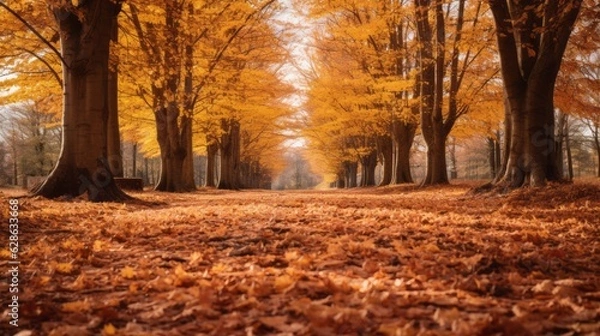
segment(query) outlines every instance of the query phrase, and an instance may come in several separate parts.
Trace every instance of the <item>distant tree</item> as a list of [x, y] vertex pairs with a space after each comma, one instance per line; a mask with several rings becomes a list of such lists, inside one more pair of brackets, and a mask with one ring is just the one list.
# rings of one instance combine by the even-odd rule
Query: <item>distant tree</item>
[[10, 165], [8, 151], [6, 147], [5, 141], [1, 141], [3, 142], [0, 142], [0, 186], [2, 186], [10, 183], [11, 181]]
[[46, 176], [52, 169], [58, 156], [60, 147], [60, 126], [59, 121], [54, 114], [41, 112], [35, 104], [27, 104], [14, 110], [12, 115], [14, 131], [18, 132], [21, 138], [19, 143], [20, 151], [19, 160], [21, 168], [21, 173], [27, 175]]

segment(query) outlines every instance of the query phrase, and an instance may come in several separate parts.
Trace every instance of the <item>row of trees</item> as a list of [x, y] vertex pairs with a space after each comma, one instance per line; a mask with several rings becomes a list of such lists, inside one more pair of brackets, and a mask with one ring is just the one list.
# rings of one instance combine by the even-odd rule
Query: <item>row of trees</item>
[[[375, 167], [378, 161], [383, 167], [382, 185], [412, 182], [410, 156], [410, 149], [417, 134], [427, 144], [426, 173], [422, 181], [424, 185], [447, 183], [447, 139], [451, 133], [458, 139], [480, 134], [488, 139], [496, 165], [496, 184], [513, 188], [527, 184], [540, 185], [548, 181], [562, 178], [560, 150], [562, 136], [555, 132], [555, 106], [593, 121], [597, 111], [596, 94], [589, 81], [598, 86], [598, 40], [597, 9], [590, 0], [582, 6], [582, 1], [536, 1], [527, 4], [517, 1], [409, 0], [363, 2], [341, 0], [330, 2], [309, 1], [310, 13], [320, 25], [315, 34], [313, 65], [307, 72], [309, 87], [305, 121], [305, 135], [313, 154], [311, 160], [325, 167], [324, 173], [336, 176], [339, 186], [373, 185]], [[555, 83], [558, 76], [560, 89], [578, 101], [577, 105], [553, 102]], [[566, 57], [567, 65], [559, 77], [558, 72], [572, 30], [574, 37]], [[581, 18], [575, 27], [575, 21], [582, 8]], [[571, 84], [559, 82], [570, 79]], [[358, 169], [361, 180], [356, 180]]]
[[[291, 91], [291, 86], [282, 82], [279, 72], [288, 55], [284, 48], [286, 34], [275, 18], [281, 7], [276, 1], [209, 1], [203, 2], [183, 0], [129, 1], [98, 0], [70, 2], [48, 0], [44, 3], [31, 1], [2, 3], [3, 21], [8, 23], [2, 33], [2, 64], [7, 74], [1, 85], [10, 90], [3, 96], [7, 103], [17, 104], [44, 99], [59, 107], [62, 88], [63, 148], [56, 167], [37, 193], [51, 198], [65, 194], [76, 195], [87, 191], [92, 199], [121, 199], [126, 198], [112, 182], [112, 176], [122, 176], [119, 130], [120, 125], [124, 139], [139, 143], [144, 154], [160, 156], [162, 169], [156, 189], [163, 191], [188, 191], [194, 189], [193, 153], [205, 153], [207, 157], [207, 185], [230, 189], [258, 186], [265, 177], [283, 168], [284, 161], [275, 159], [283, 141], [284, 118], [292, 112], [283, 100]], [[48, 16], [47, 5], [53, 15]], [[58, 112], [49, 107], [48, 112]]]
[[[141, 144], [143, 152], [161, 156], [161, 175], [156, 189], [166, 191], [193, 190], [193, 151], [207, 153], [207, 185], [219, 175], [218, 187], [253, 186], [265, 172], [281, 169], [282, 165], [272, 158], [283, 139], [284, 119], [292, 113], [283, 98], [293, 90], [280, 79], [281, 64], [287, 59], [285, 26], [274, 22], [281, 5], [276, 0], [228, 1], [154, 0], [150, 2], [111, 0], [64, 1], [46, 0], [45, 4], [33, 1], [0, 2], [6, 28], [1, 33], [2, 85], [10, 90], [2, 94], [8, 104], [46, 103], [50, 112], [62, 103], [62, 151], [54, 170], [36, 193], [49, 197], [86, 192], [95, 200], [127, 198], [112, 182], [112, 175], [121, 175], [119, 120], [126, 139]], [[532, 1], [500, 0], [468, 2], [464, 0], [402, 0], [361, 2], [346, 0], [322, 2], [307, 0], [303, 2], [322, 29], [316, 30], [312, 68], [308, 71], [309, 84], [305, 133], [314, 154], [310, 161], [323, 163], [350, 185], [357, 184], [355, 171], [360, 167], [361, 185], [373, 185], [375, 165], [383, 162], [383, 184], [410, 182], [410, 148], [417, 133], [427, 145], [425, 184], [447, 183], [446, 140], [459, 123], [485, 130], [495, 149], [499, 147], [496, 126], [504, 116], [504, 153], [496, 182], [503, 186], [539, 185], [560, 178], [555, 118], [554, 88], [558, 78], [574, 88], [564, 90], [578, 102], [561, 108], [568, 113], [574, 107], [593, 117], [596, 98], [588, 88], [597, 83], [598, 10], [591, 0]], [[568, 49], [566, 60], [588, 67], [570, 67], [562, 77], [557, 76], [572, 31], [575, 47]], [[219, 152], [220, 165], [213, 164]], [[220, 166], [220, 175], [211, 169]], [[580, 10], [582, 19], [575, 25]]]

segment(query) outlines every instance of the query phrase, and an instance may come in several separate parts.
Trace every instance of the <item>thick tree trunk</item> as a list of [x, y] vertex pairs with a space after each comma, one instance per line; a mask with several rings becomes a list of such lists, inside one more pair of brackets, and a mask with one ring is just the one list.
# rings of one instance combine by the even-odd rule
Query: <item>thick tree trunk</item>
[[[109, 113], [108, 118], [107, 142], [108, 158], [109, 166], [114, 177], [123, 177], [123, 159], [121, 151], [121, 145], [119, 125], [118, 114], [118, 71], [116, 61], [115, 64], [109, 64], [108, 81], [108, 109]], [[114, 16], [111, 31], [111, 41], [116, 44], [118, 40], [118, 26], [117, 17]]]
[[568, 116], [560, 111], [559, 111], [557, 115], [556, 136], [555, 140], [556, 156], [556, 163], [560, 178], [565, 178], [564, 167], [564, 149], [565, 135], [566, 129], [565, 127]]
[[339, 189], [343, 189], [346, 188], [345, 180], [343, 174], [339, 174], [338, 173], [336, 182], [334, 182], [334, 184], [335, 188]]
[[360, 157], [361, 175], [360, 187], [366, 187], [375, 186], [375, 171], [377, 164], [377, 155], [376, 151], [372, 151], [370, 154], [364, 155]]
[[444, 51], [444, 29], [443, 16], [439, 2], [436, 6], [436, 21], [437, 57], [433, 57], [433, 31], [429, 22], [429, 11], [432, 0], [417, 0], [416, 13], [418, 39], [420, 43], [419, 48], [419, 56], [421, 67], [419, 78], [421, 105], [420, 103], [421, 126], [422, 134], [427, 146], [426, 165], [426, 175], [421, 185], [445, 184], [449, 182], [446, 170], [445, 149], [446, 134], [442, 115]]
[[348, 188], [353, 188], [357, 187], [357, 179], [358, 163], [353, 161], [346, 161], [342, 163], [343, 170], [343, 174], [345, 181], [345, 187]]
[[215, 171], [216, 158], [218, 151], [218, 144], [214, 143], [210, 143], [207, 147], [206, 173], [205, 184], [204, 186], [209, 188], [216, 187], [216, 169]]
[[183, 162], [182, 173], [182, 182], [186, 190], [196, 190], [196, 185], [194, 179], [194, 155], [192, 145], [193, 138], [192, 129], [192, 120], [186, 116], [184, 122], [182, 122], [182, 128], [183, 128], [181, 136], [185, 138], [184, 142], [186, 154]]
[[431, 143], [428, 144], [426, 178], [422, 181], [421, 185], [431, 185], [446, 184], [449, 182], [447, 173], [446, 150], [446, 136], [443, 135], [443, 132], [436, 131]]
[[161, 171], [158, 183], [155, 188], [156, 191], [175, 192], [188, 192], [195, 189], [192, 175], [190, 180], [190, 175], [184, 175], [184, 162], [188, 154], [189, 146], [186, 130], [186, 124], [192, 122], [184, 116], [181, 120], [181, 126], [178, 121], [179, 117], [179, 108], [176, 102], [170, 102], [167, 107], [159, 109], [155, 114], [157, 125], [157, 139], [159, 144], [161, 155]]
[[390, 185], [392, 180], [393, 166], [393, 159], [392, 161], [393, 153], [393, 149], [392, 138], [388, 135], [384, 136], [377, 136], [377, 143], [378, 155], [382, 163], [383, 169], [383, 175], [382, 179], [378, 185], [382, 186]]
[[63, 59], [67, 62], [63, 67], [64, 88], [63, 127], [63, 139], [61, 153], [56, 166], [47, 179], [34, 193], [45, 197], [52, 198], [65, 195], [76, 196], [87, 192], [90, 201], [100, 201], [123, 200], [130, 198], [115, 185], [108, 160], [108, 142], [107, 138], [109, 111], [108, 73], [109, 43], [114, 19], [120, 10], [120, 6], [112, 1], [97, 0], [86, 2], [80, 5], [77, 13], [70, 12], [65, 8], [55, 9], [55, 17], [59, 26]]
[[508, 101], [508, 97], [505, 89], [504, 96], [504, 119], [503, 123], [504, 133], [504, 139], [501, 151], [502, 155], [501, 160], [497, 160], [500, 162], [500, 166], [496, 174], [493, 178], [492, 182], [488, 186], [494, 185], [499, 183], [503, 178], [507, 170], [510, 156], [510, 152], [512, 133], [512, 123], [510, 109], [510, 105]]
[[415, 135], [417, 126], [414, 124], [401, 121], [395, 121], [392, 126], [393, 152], [393, 171], [391, 184], [413, 183], [410, 166], [410, 151]]
[[510, 188], [517, 188], [525, 185], [542, 186], [548, 181], [561, 179], [557, 165], [556, 154], [557, 149], [554, 134], [554, 109], [553, 98], [555, 82], [569, 37], [581, 6], [581, 1], [553, 1], [541, 3], [540, 6], [529, 6], [525, 3], [513, 0], [488, 0], [494, 17], [503, 78], [510, 118], [510, 136], [505, 139], [509, 142], [510, 150], [506, 170], [498, 185]]
[[234, 120], [222, 120], [222, 128], [224, 132], [221, 138], [220, 149], [221, 156], [220, 177], [217, 187], [219, 189], [236, 190], [240, 188], [239, 179], [240, 151], [240, 123]]

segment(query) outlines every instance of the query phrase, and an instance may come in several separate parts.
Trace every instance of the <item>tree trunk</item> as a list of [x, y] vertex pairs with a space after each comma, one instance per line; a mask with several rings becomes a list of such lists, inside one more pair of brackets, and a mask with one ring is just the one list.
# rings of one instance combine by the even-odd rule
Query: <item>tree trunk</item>
[[[123, 177], [123, 159], [121, 151], [121, 145], [119, 125], [118, 112], [118, 66], [115, 61], [114, 64], [109, 64], [108, 81], [108, 122], [107, 139], [108, 161], [113, 176], [118, 177]], [[114, 44], [118, 42], [118, 24], [116, 15], [113, 19], [111, 30], [111, 40]]]
[[421, 67], [419, 78], [421, 107], [421, 124], [422, 134], [427, 146], [426, 165], [426, 175], [421, 185], [448, 184], [445, 155], [445, 143], [447, 134], [445, 130], [442, 113], [443, 101], [444, 55], [445, 43], [444, 18], [440, 3], [436, 3], [436, 34], [437, 56], [433, 57], [433, 31], [429, 22], [429, 11], [432, 0], [417, 0], [416, 13], [418, 39], [419, 43], [419, 56]]
[[345, 187], [348, 188], [353, 188], [357, 187], [357, 177], [358, 163], [353, 161], [344, 161], [342, 165], [343, 169], [343, 174], [345, 182]]
[[204, 186], [209, 188], [216, 187], [216, 175], [215, 177], [216, 172], [215, 170], [216, 156], [218, 152], [218, 144], [214, 143], [207, 144], [206, 174]]
[[436, 131], [436, 133], [430, 144], [428, 144], [427, 158], [426, 177], [421, 185], [433, 185], [446, 184], [449, 182], [447, 173], [446, 150], [446, 137], [441, 131]]
[[182, 164], [182, 181], [186, 190], [196, 190], [196, 185], [194, 179], [194, 155], [192, 145], [193, 138], [192, 129], [192, 120], [186, 116], [186, 121], [182, 123], [182, 135], [186, 140], [184, 141], [186, 154], [184, 160]]
[[565, 135], [566, 129], [565, 127], [568, 116], [560, 111], [558, 111], [557, 118], [556, 135], [555, 139], [556, 157], [556, 164], [558, 171], [559, 176], [563, 179], [565, 175], [564, 172], [564, 149]]
[[458, 177], [457, 165], [456, 152], [456, 139], [452, 137], [451, 141], [449, 154], [451, 167], [450, 168], [450, 179], [457, 179]]
[[504, 187], [517, 188], [525, 185], [542, 186], [548, 181], [561, 179], [557, 165], [554, 132], [554, 109], [553, 98], [555, 82], [569, 37], [581, 6], [581, 0], [540, 2], [540, 6], [529, 6], [525, 3], [514, 0], [488, 0], [494, 17], [503, 78], [510, 118], [510, 137], [506, 138], [510, 149], [506, 170], [498, 184]]
[[376, 151], [372, 151], [372, 152], [366, 155], [360, 157], [361, 172], [361, 176], [360, 187], [366, 187], [375, 186], [375, 171], [377, 164], [377, 155]]
[[596, 151], [597, 161], [597, 177], [599, 177], [600, 178], [600, 133], [600, 128], [597, 124], [595, 127], [594, 136], [594, 143]]
[[144, 176], [143, 174], [144, 185], [146, 186], [150, 184], [149, 173], [149, 159], [146, 157], [144, 157]]
[[386, 135], [387, 136], [377, 136], [377, 143], [378, 155], [382, 163], [383, 169], [383, 177], [379, 185], [382, 186], [390, 185], [392, 180], [393, 166], [393, 162], [392, 158], [393, 154], [393, 149], [392, 140], [390, 136]]
[[137, 177], [137, 161], [138, 149], [138, 145], [137, 143], [133, 143], [132, 148], [132, 177]]
[[565, 128], [566, 128], [565, 139], [565, 146], [567, 158], [567, 178], [570, 182], [572, 180], [574, 176], [572, 155], [570, 143], [570, 132], [569, 121], [567, 118]]
[[[188, 148], [189, 144], [186, 130], [187, 124], [192, 122], [185, 116], [179, 118], [179, 105], [175, 102], [169, 102], [166, 107], [159, 108], [155, 115], [157, 126], [157, 137], [161, 154], [161, 170], [159, 180], [155, 188], [156, 191], [175, 192], [186, 192], [194, 190], [193, 175], [190, 183], [188, 175], [184, 176], [184, 162], [188, 152]], [[181, 118], [181, 125], [177, 120]]]
[[486, 138], [486, 140], [488, 147], [488, 162], [492, 179], [498, 174], [497, 168], [498, 166], [496, 148], [497, 150], [497, 142], [492, 136]]
[[393, 152], [393, 171], [391, 184], [413, 183], [410, 164], [410, 150], [413, 143], [417, 126], [414, 124], [401, 121], [395, 121], [392, 126]]
[[219, 189], [236, 190], [240, 188], [239, 181], [240, 149], [240, 125], [238, 121], [232, 120], [222, 120], [222, 128], [224, 132], [221, 138], [220, 149], [221, 156], [220, 177], [217, 187]]
[[63, 127], [63, 139], [61, 153], [56, 166], [47, 179], [34, 193], [49, 198], [53, 198], [65, 195], [76, 196], [87, 192], [90, 201], [124, 200], [129, 198], [114, 183], [108, 160], [108, 142], [107, 138], [109, 110], [108, 73], [109, 45], [114, 19], [120, 10], [120, 6], [116, 2], [105, 0], [91, 0], [80, 4], [77, 8], [77, 14], [64, 7], [55, 8], [55, 17], [58, 24], [61, 42], [62, 56], [66, 63], [63, 67], [64, 88]]
[[177, 99], [177, 95], [180, 91], [181, 72], [172, 69], [182, 69], [182, 59], [179, 53], [179, 44], [183, 33], [181, 25], [182, 17], [182, 8], [173, 2], [165, 2], [166, 24], [166, 45], [163, 49], [165, 59], [170, 60], [170, 64], [164, 64], [162, 71], [164, 78], [158, 78], [165, 83], [161, 88], [153, 88], [155, 115], [157, 126], [157, 137], [161, 153], [161, 160], [162, 164], [160, 178], [155, 190], [170, 192], [186, 192], [195, 190], [193, 175], [189, 170], [191, 164], [193, 169], [193, 160], [188, 157], [192, 147], [191, 138], [191, 118], [187, 112], [187, 102], [184, 102], [182, 111], [182, 104]]

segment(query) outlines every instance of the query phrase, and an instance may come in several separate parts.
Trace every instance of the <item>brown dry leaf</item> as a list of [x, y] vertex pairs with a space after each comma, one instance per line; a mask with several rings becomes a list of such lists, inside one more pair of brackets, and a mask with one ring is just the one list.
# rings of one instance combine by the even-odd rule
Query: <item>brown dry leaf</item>
[[61, 309], [62, 311], [67, 312], [75, 313], [78, 312], [86, 312], [90, 310], [91, 309], [91, 305], [87, 299], [83, 299], [85, 300], [71, 302], [63, 303]]
[[181, 265], [177, 265], [174, 271], [175, 277], [174, 285], [178, 287], [189, 287], [195, 284], [196, 280], [196, 277], [192, 274], [191, 274], [186, 271], [185, 271]]
[[[321, 192], [314, 191], [287, 193], [267, 191], [232, 192], [209, 190], [188, 194], [135, 193], [136, 197], [153, 203], [97, 204], [80, 201], [29, 199], [21, 214], [24, 223], [36, 223], [35, 229], [27, 232], [29, 242], [20, 262], [27, 265], [21, 275], [31, 283], [23, 294], [20, 310], [31, 324], [22, 327], [41, 335], [112, 333], [111, 323], [116, 335], [177, 334], [223, 335], [265, 334], [288, 335], [464, 335], [599, 334], [597, 319], [600, 311], [600, 261], [594, 251], [600, 250], [598, 189], [575, 184], [515, 192], [501, 197], [464, 196], [467, 190], [463, 185], [418, 189], [406, 186]], [[244, 255], [229, 256], [235, 250]]]
[[53, 329], [48, 333], [48, 336], [84, 336], [91, 335], [89, 331], [88, 331], [86, 327], [78, 326], [64, 325], [66, 326], [60, 326]]
[[299, 323], [293, 324], [288, 324], [288, 316], [282, 315], [284, 316], [272, 316], [262, 317], [258, 320], [263, 324], [278, 331], [286, 333], [295, 333], [299, 331], [305, 327]]
[[533, 287], [532, 290], [534, 293], [545, 294], [551, 294], [554, 289], [553, 281], [549, 280], [544, 280]]
[[277, 291], [281, 293], [282, 292], [286, 292], [290, 290], [295, 284], [296, 282], [293, 277], [287, 274], [282, 275], [275, 278], [274, 286], [276, 290]]
[[455, 308], [449, 309], [442, 309], [438, 308], [433, 315], [433, 320], [437, 323], [443, 328], [447, 329], [452, 328], [453, 324], [461, 318], [461, 314], [459, 310]]

